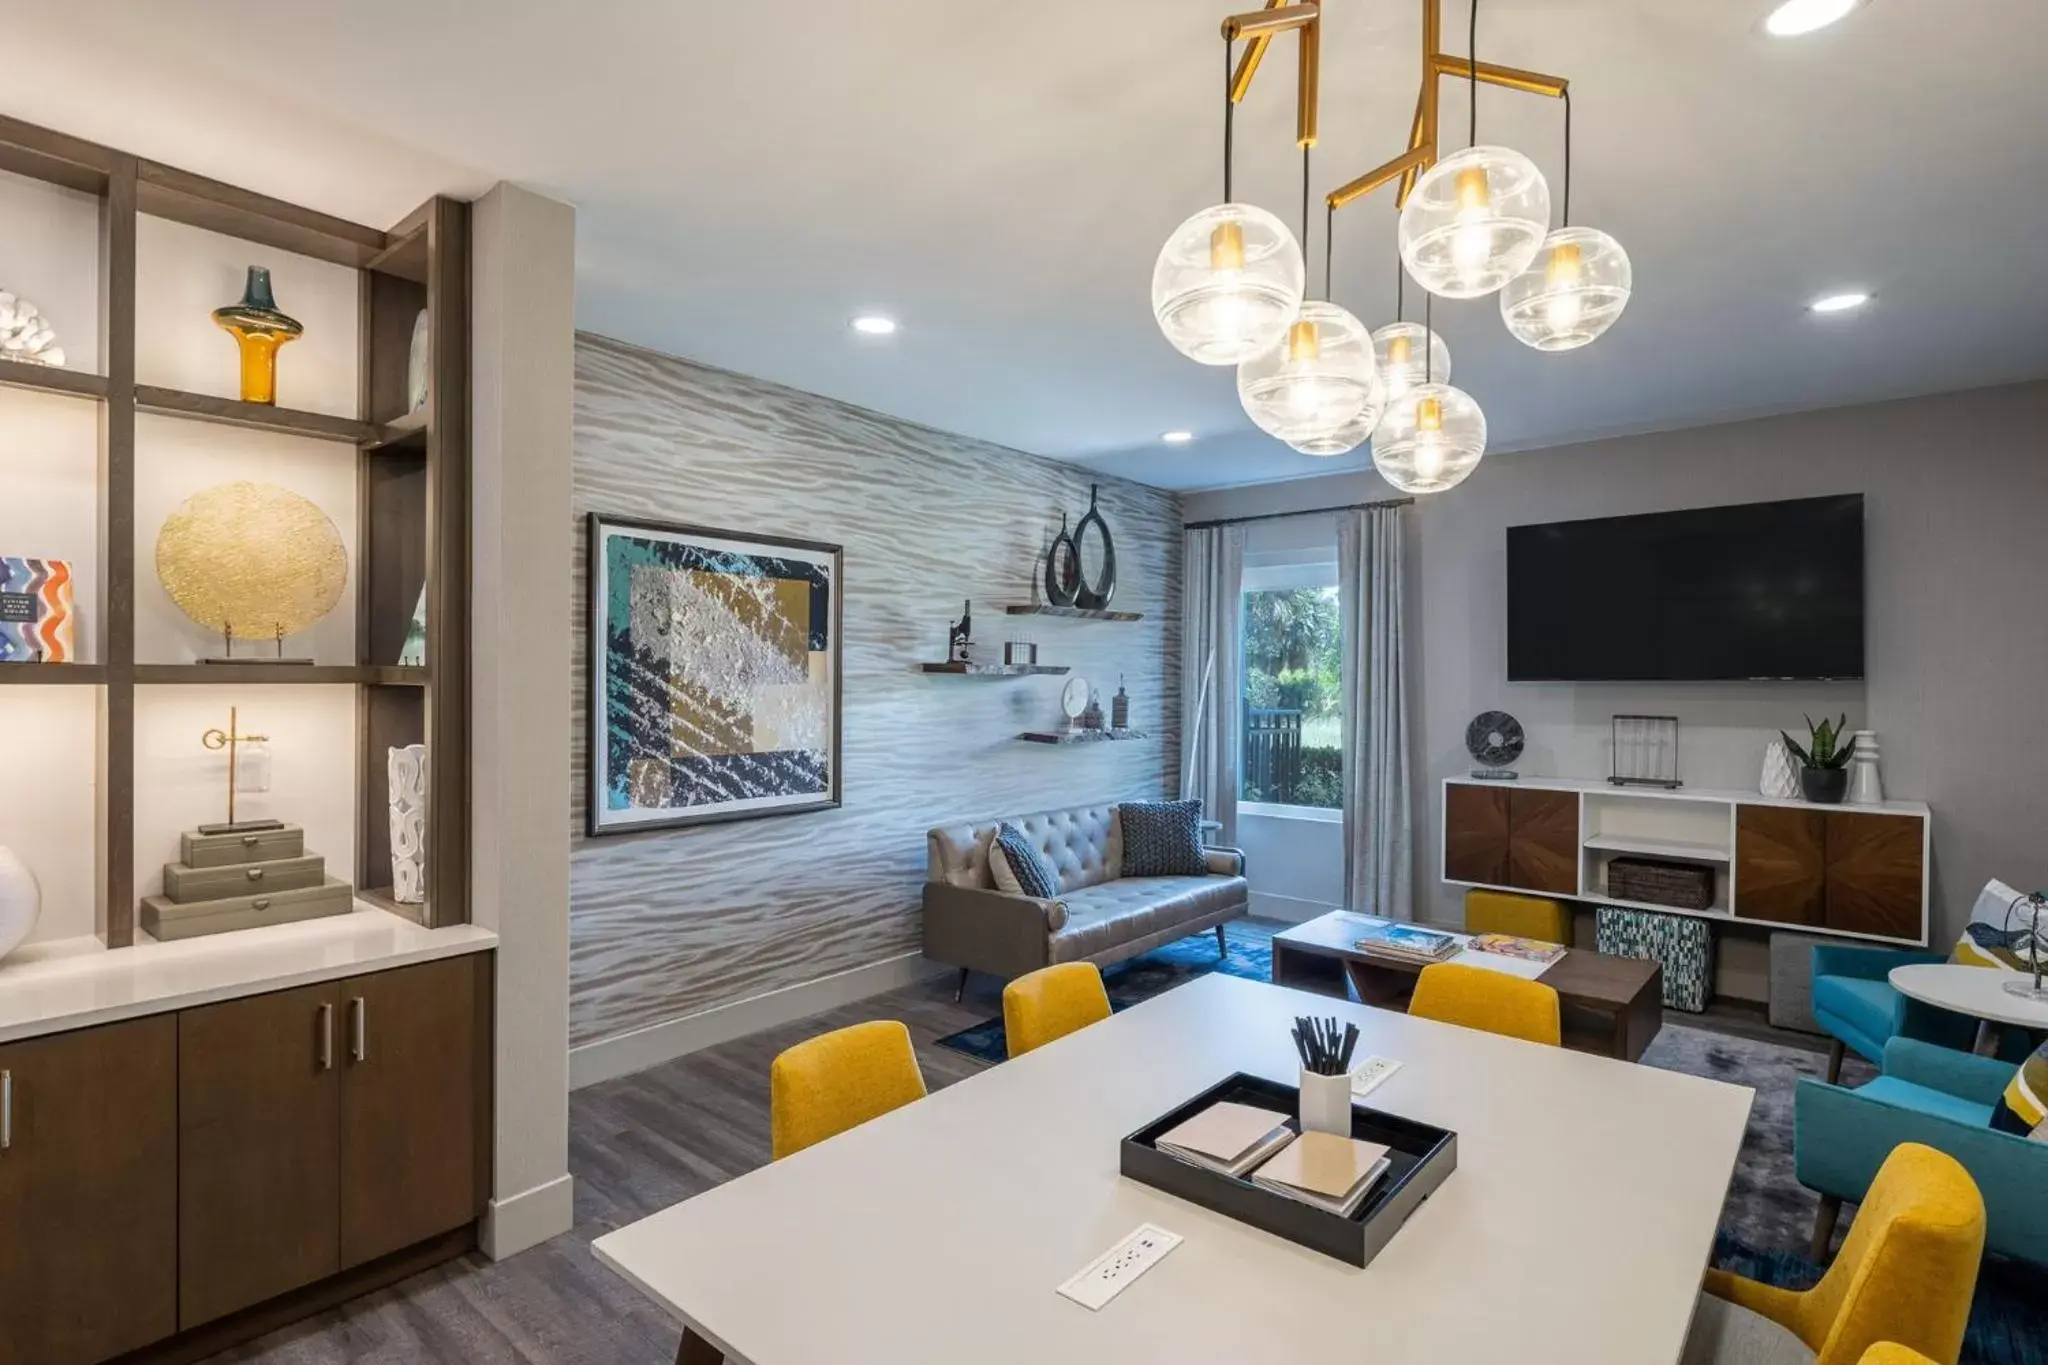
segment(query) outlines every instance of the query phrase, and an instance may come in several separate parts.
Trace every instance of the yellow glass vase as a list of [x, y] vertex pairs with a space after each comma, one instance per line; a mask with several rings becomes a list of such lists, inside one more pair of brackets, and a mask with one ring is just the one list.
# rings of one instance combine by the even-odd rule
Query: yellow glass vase
[[240, 356], [240, 399], [245, 402], [272, 405], [276, 402], [276, 351], [304, 333], [301, 323], [278, 310], [273, 296], [269, 270], [263, 267], [249, 266], [244, 296], [238, 303], [216, 309], [211, 315], [214, 322], [237, 340]]

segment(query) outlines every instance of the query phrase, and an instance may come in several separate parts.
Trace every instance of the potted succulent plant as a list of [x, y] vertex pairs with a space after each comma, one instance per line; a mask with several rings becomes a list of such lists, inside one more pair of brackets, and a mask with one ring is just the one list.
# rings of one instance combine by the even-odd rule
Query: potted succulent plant
[[1809, 743], [1804, 747], [1781, 729], [1781, 736], [1790, 753], [1801, 762], [1801, 790], [1810, 802], [1835, 804], [1843, 801], [1848, 785], [1848, 766], [1856, 750], [1853, 736], [1843, 743], [1847, 722], [1844, 715], [1832, 723], [1824, 718], [1817, 726], [1809, 717], [1805, 717], [1810, 733]]

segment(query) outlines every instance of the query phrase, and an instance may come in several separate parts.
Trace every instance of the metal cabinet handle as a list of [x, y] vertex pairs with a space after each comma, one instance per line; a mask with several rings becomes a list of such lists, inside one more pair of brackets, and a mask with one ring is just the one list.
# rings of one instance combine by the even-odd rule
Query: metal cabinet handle
[[364, 997], [353, 997], [350, 1002], [352, 1039], [351, 1044], [351, 1058], [356, 1062], [363, 1062], [367, 1060], [367, 1006]]
[[11, 1070], [0, 1070], [0, 1151], [11, 1150], [13, 1119], [12, 1111], [13, 1103], [13, 1086]]
[[257, 912], [265, 911], [273, 904], [270, 897], [256, 897], [251, 902], [251, 909]]
[[259, 844], [260, 840], [259, 836], [252, 834], [241, 837], [242, 847], [253, 848]]
[[333, 1016], [334, 1008], [331, 1003], [323, 1002], [318, 1007], [319, 1046], [318, 1051], [319, 1070], [331, 1070], [333, 1066]]
[[249, 882], [259, 882], [263, 880], [265, 873], [265, 869], [260, 867], [252, 867], [246, 870], [246, 877]]

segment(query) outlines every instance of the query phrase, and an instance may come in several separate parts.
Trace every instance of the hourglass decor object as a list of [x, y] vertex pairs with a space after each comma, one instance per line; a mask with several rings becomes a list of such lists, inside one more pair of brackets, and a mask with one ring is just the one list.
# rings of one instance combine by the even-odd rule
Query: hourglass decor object
[[276, 351], [304, 333], [302, 324], [277, 309], [267, 267], [248, 266], [244, 297], [237, 303], [214, 310], [212, 320], [236, 339], [240, 352], [240, 397], [243, 402], [275, 405]]

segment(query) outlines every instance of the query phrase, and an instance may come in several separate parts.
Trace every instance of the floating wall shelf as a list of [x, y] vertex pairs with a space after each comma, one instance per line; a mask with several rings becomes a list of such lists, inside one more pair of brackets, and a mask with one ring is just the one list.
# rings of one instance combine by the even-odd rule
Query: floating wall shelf
[[1073, 730], [1046, 732], [1025, 732], [1018, 737], [1023, 741], [1040, 744], [1065, 746], [1070, 745], [1143, 740], [1149, 738], [1148, 732], [1134, 729], [1115, 730], [1107, 729], [1097, 730], [1077, 729]]
[[108, 392], [108, 381], [104, 375], [15, 361], [0, 361], [0, 384], [31, 390], [104, 400]]
[[1009, 677], [1039, 675], [1065, 675], [1071, 670], [1066, 666], [1027, 664], [986, 664], [951, 662], [925, 662], [919, 666], [925, 674], [980, 677]]
[[137, 384], [135, 390], [137, 411], [201, 420], [219, 424], [304, 437], [364, 444], [378, 440], [379, 432], [375, 425], [351, 418], [295, 410], [160, 387]]
[[0, 685], [94, 685], [106, 683], [107, 671], [104, 666], [93, 664], [42, 664], [20, 663], [0, 665]]
[[1131, 622], [1143, 620], [1142, 613], [1089, 609], [1074, 607], [1033, 604], [1012, 604], [1005, 607], [1006, 613], [1012, 615], [1038, 615], [1079, 619]]

